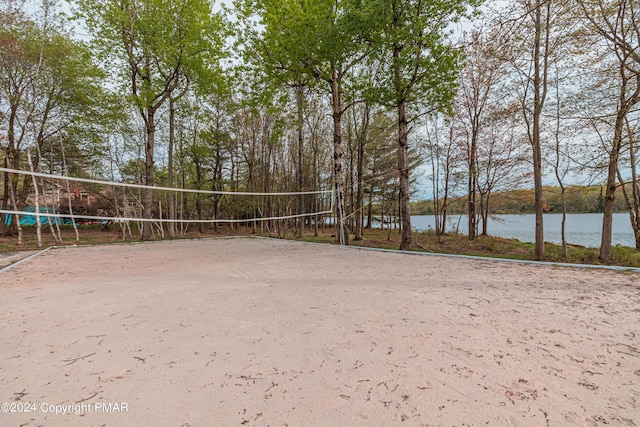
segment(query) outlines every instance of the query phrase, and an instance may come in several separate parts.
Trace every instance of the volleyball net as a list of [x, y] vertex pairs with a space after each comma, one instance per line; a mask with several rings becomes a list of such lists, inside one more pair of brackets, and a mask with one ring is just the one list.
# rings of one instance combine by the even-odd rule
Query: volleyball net
[[[175, 188], [82, 178], [19, 170], [0, 167], [0, 218], [8, 225], [14, 215], [20, 224], [53, 223], [58, 224], [71, 223], [75, 224], [92, 223], [106, 224], [115, 223], [136, 223], [153, 222], [160, 233], [165, 228], [178, 227], [182, 232], [191, 224], [197, 224], [200, 229], [207, 224], [217, 229], [222, 224], [258, 225], [269, 233], [272, 228], [296, 224], [302, 221], [309, 226], [323, 221], [333, 210], [333, 190], [286, 192], [225, 191], [212, 189]], [[149, 211], [145, 216], [145, 205]]]

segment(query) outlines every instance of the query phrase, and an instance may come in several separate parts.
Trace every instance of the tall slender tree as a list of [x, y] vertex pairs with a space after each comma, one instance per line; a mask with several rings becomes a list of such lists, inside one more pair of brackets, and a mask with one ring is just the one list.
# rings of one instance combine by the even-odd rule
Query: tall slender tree
[[377, 25], [376, 60], [380, 62], [380, 70], [373, 93], [378, 102], [397, 110], [397, 142], [400, 210], [402, 229], [401, 250], [410, 249], [412, 244], [410, 202], [410, 186], [409, 135], [413, 118], [424, 114], [447, 109], [455, 93], [457, 77], [461, 67], [462, 50], [452, 45], [448, 39], [449, 26], [467, 15], [470, 7], [479, 4], [474, 0], [453, 0], [437, 1], [405, 0], [373, 0], [377, 13]]
[[563, 23], [569, 22], [564, 18], [567, 9], [562, 3], [548, 0], [520, 0], [513, 3], [505, 12], [499, 23], [504, 35], [502, 52], [514, 71], [514, 91], [517, 95], [529, 145], [531, 149], [532, 159], [535, 201], [535, 259], [539, 260], [544, 258], [544, 212], [543, 181], [544, 119], [543, 114], [547, 100], [551, 65], [558, 60], [557, 55], [558, 47], [563, 43], [565, 38], [561, 31]]
[[[112, 62], [116, 67], [120, 81], [128, 85], [130, 95], [144, 123], [146, 133], [145, 150], [145, 185], [154, 186], [156, 130], [159, 111], [175, 90], [183, 84], [190, 75], [196, 75], [217, 64], [222, 55], [222, 19], [211, 11], [211, 2], [204, 0], [77, 0], [84, 18], [94, 34], [94, 46], [104, 59]], [[152, 216], [152, 189], [147, 188], [144, 195], [143, 217], [149, 220]], [[143, 241], [151, 237], [151, 224], [144, 221], [142, 236]]]
[[342, 135], [342, 116], [353, 105], [354, 99], [345, 100], [346, 84], [351, 72], [368, 54], [368, 30], [373, 27], [372, 19], [375, 15], [368, 2], [360, 0], [245, 0], [236, 3], [247, 18], [245, 24], [257, 17], [261, 29], [255, 29], [252, 45], [269, 70], [285, 71], [296, 78], [310, 79], [318, 83], [318, 87], [329, 94], [333, 127], [333, 153], [334, 161], [333, 172], [337, 214], [336, 228], [338, 239], [341, 243], [348, 243], [348, 233], [344, 228], [344, 201]]
[[[95, 121], [96, 110], [94, 106], [100, 104], [103, 95], [98, 82], [104, 77], [94, 62], [85, 44], [71, 39], [61, 25], [52, 25], [47, 17], [41, 25], [24, 15], [16, 12], [0, 19], [0, 128], [6, 130], [6, 134], [0, 137], [0, 148], [3, 154], [3, 166], [21, 170], [29, 165], [24, 164], [24, 150], [31, 146], [34, 168], [38, 170], [43, 146], [56, 140], [63, 133], [77, 144], [90, 140], [95, 127], [89, 124], [88, 117]], [[10, 180], [5, 173], [3, 196], [0, 205], [7, 206], [10, 194], [14, 194], [16, 203], [15, 208], [21, 210], [33, 188], [32, 180], [14, 175]], [[0, 218], [0, 231], [3, 231], [4, 221]], [[82, 137], [77, 132], [79, 128], [84, 128]]]
[[478, 232], [478, 213], [477, 208], [478, 200], [477, 195], [479, 188], [479, 173], [478, 154], [485, 123], [485, 117], [490, 111], [490, 97], [493, 93], [503, 64], [495, 55], [495, 44], [491, 41], [491, 36], [475, 30], [469, 36], [465, 67], [460, 77], [460, 85], [459, 94], [455, 103], [458, 119], [463, 124], [467, 149], [468, 175], [468, 194], [467, 199], [469, 240], [475, 240]]
[[611, 142], [607, 150], [609, 155], [607, 170], [606, 192], [604, 199], [604, 210], [602, 230], [602, 237], [599, 257], [601, 262], [610, 264], [612, 255], [611, 251], [612, 225], [617, 185], [616, 181], [619, 165], [619, 161], [625, 130], [625, 123], [630, 112], [640, 101], [640, 8], [634, 0], [575, 0], [582, 11], [588, 28], [596, 33], [599, 39], [596, 43], [604, 43], [613, 54], [613, 67], [617, 75], [615, 82], [617, 89], [616, 109]]

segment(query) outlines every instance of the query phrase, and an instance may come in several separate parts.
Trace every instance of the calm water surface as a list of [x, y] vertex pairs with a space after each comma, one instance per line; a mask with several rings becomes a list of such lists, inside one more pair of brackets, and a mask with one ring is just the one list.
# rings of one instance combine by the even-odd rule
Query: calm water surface
[[[593, 213], [595, 214], [568, 214], [566, 224], [566, 237], [568, 243], [592, 247], [600, 247], [603, 214]], [[507, 238], [515, 238], [524, 242], [533, 242], [535, 238], [535, 214], [525, 215], [496, 215], [489, 220], [487, 232], [491, 235]], [[628, 213], [615, 213], [613, 220], [612, 244], [635, 247], [635, 241]], [[561, 243], [561, 228], [562, 214], [544, 214], [544, 236], [546, 242]], [[459, 232], [467, 234], [467, 216], [456, 215], [448, 218], [447, 231], [453, 231], [458, 227]], [[419, 230], [435, 229], [434, 216], [412, 216], [412, 227]]]

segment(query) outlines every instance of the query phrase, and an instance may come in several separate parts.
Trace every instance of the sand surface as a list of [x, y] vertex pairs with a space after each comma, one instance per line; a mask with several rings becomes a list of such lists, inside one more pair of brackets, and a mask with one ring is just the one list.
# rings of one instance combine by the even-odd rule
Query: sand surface
[[238, 426], [242, 425], [299, 426], [640, 426], [640, 277], [635, 274], [389, 253], [264, 239], [198, 240], [51, 250], [0, 275], [0, 403], [0, 426]]
[[40, 251], [22, 251], [18, 252], [0, 252], [0, 270], [20, 261], [27, 258], [32, 255], [33, 255]]

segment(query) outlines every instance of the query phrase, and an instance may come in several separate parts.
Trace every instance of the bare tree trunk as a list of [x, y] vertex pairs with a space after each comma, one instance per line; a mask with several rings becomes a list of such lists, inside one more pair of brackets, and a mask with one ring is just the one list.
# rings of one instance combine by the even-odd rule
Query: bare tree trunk
[[[35, 175], [31, 175], [33, 183], [34, 189], [34, 203], [36, 222], [36, 227], [37, 243], [38, 247], [43, 247], [42, 236], [42, 230], [40, 214], [39, 191]], [[31, 173], [35, 172], [29, 148], [27, 151], [27, 157], [29, 164]]]
[[[60, 143], [62, 156], [63, 166], [63, 173], [65, 177], [68, 177], [68, 172], [67, 168], [65, 150], [63, 140], [61, 135], [60, 137]], [[68, 179], [66, 180], [67, 188], [68, 202], [69, 214], [73, 216], [73, 211], [71, 197], [71, 192], [70, 183]], [[75, 234], [76, 238], [76, 243], [80, 242], [79, 232], [75, 220], [75, 218], [71, 218], [71, 220]]]
[[[399, 207], [401, 218], [401, 223], [402, 233], [400, 246], [400, 250], [410, 250], [412, 244], [411, 225], [409, 175], [408, 144], [408, 121], [406, 113], [406, 109], [407, 105], [406, 100], [402, 98], [403, 94], [401, 71], [399, 67], [395, 67], [395, 92], [399, 97], [397, 101], [398, 123], [398, 152], [399, 192]], [[395, 44], [393, 54], [394, 59], [400, 58], [402, 47]]]
[[370, 118], [370, 107], [368, 103], [365, 106], [361, 132], [358, 138], [357, 163], [357, 186], [356, 209], [356, 216], [355, 235], [354, 240], [362, 240], [363, 236], [364, 210], [364, 158]]
[[[440, 147], [437, 140], [434, 141], [430, 136], [428, 138], [429, 143], [428, 147], [429, 151], [431, 164], [432, 182], [433, 211], [436, 237], [439, 244], [442, 240], [442, 236], [444, 232], [444, 225], [442, 221], [440, 206], [440, 168], [441, 164], [440, 157], [441, 156]], [[429, 128], [428, 125], [426, 128], [428, 136], [429, 134]]]
[[332, 71], [331, 87], [333, 128], [333, 152], [334, 162], [333, 166], [334, 188], [336, 200], [335, 209], [336, 207], [336, 224], [335, 224], [338, 242], [343, 245], [349, 245], [349, 235], [345, 227], [344, 220], [344, 194], [342, 164], [342, 127], [341, 123], [342, 113], [341, 96], [337, 70]]
[[625, 120], [629, 110], [640, 98], [640, 87], [639, 85], [634, 94], [629, 100], [625, 99], [628, 78], [624, 74], [625, 72], [624, 65], [620, 65], [620, 69], [623, 76], [623, 84], [620, 90], [620, 106], [616, 118], [612, 146], [609, 155], [609, 160], [604, 207], [602, 237], [599, 260], [606, 264], [611, 264], [611, 250], [612, 228], [613, 215], [615, 206], [616, 182], [616, 175], [618, 171], [618, 161], [622, 143], [622, 138]]
[[[173, 178], [173, 155], [175, 139], [175, 112], [173, 96], [169, 96], [169, 134], [168, 157], [167, 171], [168, 187], [172, 189], [174, 185]], [[168, 193], [168, 217], [169, 221], [167, 227], [170, 240], [176, 237], [176, 229], [174, 220], [176, 219], [175, 198], [174, 192], [170, 190]]]
[[[195, 162], [196, 178], [197, 181], [196, 186], [197, 190], [201, 190], [201, 186], [203, 175], [201, 166], [199, 162]], [[203, 211], [201, 199], [201, 194], [196, 192], [195, 199], [196, 209], [199, 220], [203, 220]], [[202, 222], [198, 222], [198, 229], [200, 233], [204, 233], [204, 225]]]
[[[543, 0], [536, 0], [535, 5], [535, 26], [534, 53], [533, 57], [534, 61], [534, 75], [533, 79], [534, 91], [534, 103], [532, 136], [531, 140], [533, 155], [533, 164], [535, 195], [535, 260], [542, 260], [544, 257], [543, 200], [542, 175], [542, 152], [540, 136], [541, 131], [540, 127], [542, 110], [545, 102], [547, 85], [548, 53], [550, 25], [549, 23], [550, 15], [549, 4], [546, 5], [546, 24], [543, 31], [542, 12]], [[542, 34], [544, 30], [546, 37], [544, 43], [545, 53], [542, 55]]]
[[[180, 222], [180, 234], [183, 238], [187, 230], [186, 231], [184, 220], [184, 214], [186, 210], [186, 205], [187, 201], [185, 197], [185, 193], [180, 191], [180, 213], [179, 217], [181, 221]], [[180, 186], [181, 189], [185, 189], [186, 183], [186, 173], [185, 168], [183, 163], [183, 159], [181, 156], [180, 161], [180, 175], [181, 179]]]
[[633, 198], [632, 209], [630, 210], [631, 222], [633, 227], [636, 247], [636, 249], [640, 249], [640, 192], [637, 168], [636, 149], [633, 132], [627, 118], [626, 123], [627, 132], [629, 139], [630, 160], [632, 173], [632, 200]]
[[558, 73], [556, 73], [555, 85], [556, 93], [556, 118], [555, 141], [555, 147], [556, 155], [554, 167], [555, 176], [561, 190], [562, 217], [561, 224], [561, 239], [563, 251], [563, 257], [565, 260], [568, 256], [568, 251], [566, 237], [566, 221], [567, 217], [566, 200], [566, 189], [563, 180], [566, 170], [563, 172], [560, 171], [561, 159], [560, 139], [561, 119], [561, 112], [560, 108], [561, 104]]
[[[53, 183], [51, 190], [52, 198], [51, 202], [52, 208], [50, 212], [46, 197], [47, 193], [47, 188], [46, 183], [43, 177], [40, 177], [40, 185], [44, 194], [43, 195], [43, 200], [45, 207], [45, 211], [48, 213], [52, 213], [56, 211], [56, 205], [54, 200], [55, 196], [56, 189]], [[58, 224], [59, 220], [56, 216], [53, 221], [51, 217], [47, 216], [47, 221], [50, 232], [56, 243], [61, 243], [62, 241], [60, 235], [60, 229]], [[36, 144], [38, 159], [43, 159], [40, 149], [40, 144]], [[53, 174], [53, 166], [51, 166], [50, 174]], [[56, 225], [56, 229], [53, 228], [53, 223], [54, 221]]]
[[477, 141], [478, 131], [477, 116], [470, 115], [470, 119], [472, 120], [471, 143], [469, 154], [469, 166], [468, 189], [468, 236], [469, 240], [476, 240], [477, 236], [477, 229], [478, 229], [476, 208], [477, 198], [478, 175], [477, 154]]
[[[12, 217], [13, 221], [12, 221], [16, 228], [18, 237], [18, 245], [23, 245], [22, 234], [22, 228], [20, 222], [20, 215], [16, 213]], [[14, 186], [11, 184], [9, 188], [10, 192], [10, 197], [13, 207], [13, 211], [19, 211], [15, 195]], [[11, 178], [13, 182], [13, 174], [10, 174], [10, 178]]]
[[640, 100], [640, 59], [637, 52], [637, 42], [640, 35], [637, 18], [637, 9], [633, 6], [638, 3], [630, 0], [620, 0], [616, 2], [609, 2], [597, 1], [595, 5], [581, 0], [578, 2], [586, 19], [593, 29], [610, 47], [614, 51], [620, 76], [616, 118], [614, 128], [614, 133], [609, 156], [602, 230], [602, 238], [599, 257], [600, 261], [606, 264], [611, 263], [612, 254], [611, 249], [612, 227], [616, 188], [616, 178], [623, 135], [624, 126], [627, 115]]
[[398, 168], [400, 180], [399, 185], [399, 196], [402, 234], [400, 246], [400, 250], [410, 250], [412, 243], [410, 209], [409, 172], [408, 149], [408, 126], [406, 114], [406, 103], [402, 101], [398, 103], [398, 129], [399, 133], [398, 142]]
[[369, 185], [369, 193], [367, 209], [367, 221], [366, 226], [367, 230], [372, 228], [373, 216], [373, 189], [374, 189], [373, 185]]
[[[9, 199], [9, 190], [10, 176], [7, 172], [3, 172], [3, 196], [0, 205], [2, 209], [8, 209]], [[9, 214], [4, 214], [0, 214], [0, 235], [5, 235], [7, 222], [8, 222]], [[4, 157], [4, 162], [3, 166], [8, 169], [8, 160], [6, 154]]]
[[633, 229], [636, 249], [640, 249], [640, 193], [638, 186], [637, 164], [633, 132], [629, 125], [628, 120], [626, 120], [627, 130], [629, 137], [629, 141], [630, 165], [632, 174], [631, 183], [632, 194], [630, 196], [620, 171], [620, 168], [617, 169], [617, 174], [630, 218], [631, 225]]
[[385, 224], [385, 215], [387, 187], [386, 183], [384, 184], [383, 185], [382, 191], [381, 208], [381, 216], [380, 223], [381, 221], [380, 228], [382, 230], [384, 230]]
[[[300, 214], [305, 214], [305, 198], [303, 193], [304, 189], [304, 162], [303, 151], [304, 139], [303, 126], [304, 90], [304, 86], [298, 85], [296, 88], [297, 101], [298, 135], [298, 166], [297, 170], [298, 178], [298, 187], [300, 192], [301, 192], [299, 196]], [[304, 237], [305, 233], [305, 217], [300, 217], [298, 220], [298, 231], [299, 237]]]
[[[152, 219], [152, 214], [153, 191], [151, 187], [154, 185], [154, 156], [155, 134], [155, 110], [152, 108], [147, 108], [145, 120], [147, 138], [145, 146], [145, 185], [148, 186], [144, 191], [143, 208], [143, 219]], [[147, 221], [142, 221], [142, 227], [141, 240], [150, 240], [152, 233], [151, 222]]]
[[615, 198], [617, 186], [616, 181], [616, 176], [618, 168], [618, 160], [621, 147], [624, 122], [627, 113], [625, 109], [620, 109], [617, 115], [615, 125], [613, 142], [609, 156], [609, 161], [604, 206], [602, 233], [602, 237], [599, 257], [600, 261], [606, 264], [611, 263], [611, 248], [613, 215], [615, 207]]

